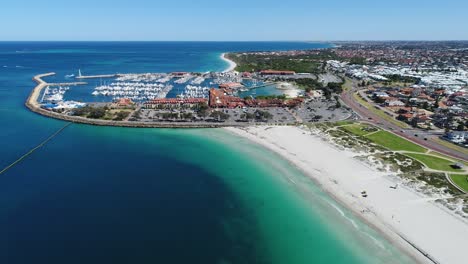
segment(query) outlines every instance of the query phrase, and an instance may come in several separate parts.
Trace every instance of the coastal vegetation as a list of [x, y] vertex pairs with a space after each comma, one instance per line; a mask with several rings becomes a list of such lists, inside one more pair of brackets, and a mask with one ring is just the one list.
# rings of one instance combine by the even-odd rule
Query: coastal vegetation
[[156, 116], [161, 120], [167, 121], [178, 120], [183, 120], [190, 121], [194, 119], [196, 117], [190, 112], [162, 112], [164, 113], [160, 113]]
[[408, 153], [404, 155], [406, 155], [411, 157], [421, 162], [427, 166], [428, 168], [436, 170], [452, 172], [459, 172], [462, 170], [451, 167], [454, 163], [454, 161], [443, 158], [433, 156], [429, 155], [412, 153]]
[[310, 92], [312, 90], [316, 90], [321, 89], [323, 88], [323, 84], [318, 81], [318, 80], [310, 78], [305, 78], [301, 79], [298, 79], [294, 80], [297, 85], [301, 88], [305, 90], [306, 92]]
[[[417, 187], [430, 193], [440, 193], [446, 195], [457, 196], [464, 193], [459, 190], [468, 191], [468, 176], [465, 169], [460, 169], [452, 166], [457, 162], [467, 166], [465, 162], [459, 161], [436, 152], [429, 152], [424, 148], [407, 140], [387, 131], [378, 128], [370, 124], [355, 122], [337, 122], [335, 123], [317, 123], [308, 125], [312, 131], [321, 131], [318, 133], [327, 135], [333, 143], [339, 146], [351, 149], [357, 153], [356, 158], [365, 162], [374, 164], [379, 170], [386, 171], [390, 170], [398, 174], [404, 180], [405, 184], [423, 187]], [[440, 202], [452, 208], [456, 208], [457, 198], [449, 200], [440, 200]], [[462, 206], [461, 210], [468, 213], [468, 206]], [[468, 200], [466, 197], [461, 197], [465, 204]]]
[[458, 162], [466, 165], [465, 162], [455, 160], [442, 154], [435, 152], [427, 153], [427, 149], [420, 146], [394, 134], [387, 131], [381, 130], [371, 125], [362, 123], [355, 123], [350, 125], [345, 125], [341, 127], [344, 130], [352, 133], [358, 136], [362, 136], [381, 146], [393, 151], [397, 151], [420, 162], [430, 169], [449, 172], [460, 172], [461, 170], [453, 167], [454, 163]]
[[240, 118], [247, 121], [252, 121], [254, 120], [260, 122], [265, 122], [273, 118], [273, 115], [267, 111], [257, 110], [253, 113], [246, 112], [242, 114], [241, 114]]
[[354, 124], [343, 126], [343, 129], [352, 133], [359, 136], [363, 136], [379, 131], [379, 129], [373, 126], [362, 123], [354, 123]]
[[212, 111], [210, 115], [210, 117], [218, 121], [223, 122], [229, 118], [229, 115], [221, 111]]
[[86, 106], [84, 107], [75, 109], [73, 112], [73, 115], [78, 116], [86, 117], [89, 118], [98, 119], [104, 117], [106, 112], [107, 108], [103, 107], [96, 107]]
[[346, 82], [330, 82], [325, 85], [317, 80], [318, 79], [306, 78], [300, 78], [298, 79], [291, 80], [289, 81], [294, 81], [299, 87], [305, 90], [305, 92], [310, 92], [313, 90], [322, 90], [324, 95], [327, 100], [331, 99], [333, 94], [340, 94], [343, 90], [343, 86]]
[[127, 118], [132, 110], [130, 109], [111, 109], [106, 106], [101, 107], [97, 107], [85, 106], [85, 107], [74, 109], [74, 110], [71, 115], [84, 117], [92, 119], [99, 119], [108, 120], [121, 121]]
[[323, 62], [327, 60], [336, 59], [336, 55], [332, 52], [326, 51], [319, 52], [321, 53], [299, 54], [292, 55], [286, 54], [282, 54], [274, 55], [258, 53], [230, 53], [226, 54], [227, 58], [233, 61], [237, 64], [236, 71], [245, 72], [251, 72], [270, 69], [273, 70], [289, 70], [301, 73], [316, 73], [316, 74], [324, 72], [323, 67]]

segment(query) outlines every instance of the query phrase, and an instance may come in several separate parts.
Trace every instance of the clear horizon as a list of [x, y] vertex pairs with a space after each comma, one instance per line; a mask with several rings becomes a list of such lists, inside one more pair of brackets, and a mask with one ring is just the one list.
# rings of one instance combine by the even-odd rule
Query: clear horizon
[[283, 1], [271, 0], [260, 0], [253, 2], [242, 0], [232, 3], [222, 3], [211, 0], [201, 0], [196, 3], [186, 0], [167, 2], [143, 0], [104, 0], [100, 1], [82, 0], [77, 2], [50, 0], [45, 3], [29, 0], [17, 0], [3, 3], [0, 12], [0, 22], [3, 26], [0, 30], [0, 41], [323, 41], [327, 42], [340, 41], [387, 41], [391, 40], [422, 41], [468, 40], [468, 31], [465, 27], [468, 23], [468, 2], [459, 0], [447, 0], [443, 2], [432, 0], [378, 2], [367, 0], [358, 0], [351, 3], [343, 0], [333, 0], [318, 3], [302, 0]]
[[393, 39], [385, 40], [371, 40], [373, 39], [365, 40], [63, 40], [59, 39], [53, 40], [0, 40], [0, 42], [299, 42], [322, 43], [328, 43], [355, 42], [467, 42], [468, 39], [456, 39], [424, 40], [425, 39], [417, 40]]

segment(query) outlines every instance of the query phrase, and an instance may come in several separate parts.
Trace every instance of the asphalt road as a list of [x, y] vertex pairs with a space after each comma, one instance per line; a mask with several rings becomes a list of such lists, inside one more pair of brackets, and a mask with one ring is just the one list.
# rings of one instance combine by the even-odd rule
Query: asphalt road
[[436, 133], [415, 129], [403, 129], [390, 122], [383, 119], [359, 103], [354, 99], [353, 95], [357, 90], [354, 82], [352, 90], [345, 91], [341, 94], [341, 98], [344, 103], [358, 114], [360, 120], [368, 122], [376, 126], [394, 133], [400, 136], [424, 147], [461, 160], [468, 161], [467, 155], [459, 151], [451, 149], [432, 140], [440, 135]]

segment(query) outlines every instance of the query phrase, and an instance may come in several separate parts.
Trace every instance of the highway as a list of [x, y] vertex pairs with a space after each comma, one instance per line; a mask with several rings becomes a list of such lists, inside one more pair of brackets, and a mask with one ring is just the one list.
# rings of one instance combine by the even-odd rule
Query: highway
[[438, 133], [411, 128], [404, 129], [380, 117], [355, 100], [353, 94], [357, 92], [357, 83], [353, 81], [352, 89], [342, 92], [341, 97], [342, 101], [349, 107], [357, 113], [358, 119], [372, 124], [383, 129], [390, 131], [404, 138], [431, 150], [436, 151], [460, 160], [468, 161], [468, 156], [464, 153], [440, 144], [434, 141], [434, 139], [441, 135]]

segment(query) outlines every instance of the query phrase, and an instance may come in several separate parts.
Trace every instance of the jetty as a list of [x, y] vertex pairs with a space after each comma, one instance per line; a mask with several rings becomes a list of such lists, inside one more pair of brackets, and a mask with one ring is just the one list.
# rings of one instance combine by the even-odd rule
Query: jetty
[[89, 79], [106, 78], [114, 78], [119, 76], [119, 74], [106, 74], [102, 75], [80, 75], [74, 78], [79, 79]]
[[42, 78], [55, 75], [55, 72], [49, 72], [51, 73], [40, 74], [33, 77], [33, 79], [37, 84], [37, 85], [33, 90], [29, 96], [26, 102], [26, 106], [33, 111], [37, 112], [37, 111], [41, 110], [46, 111], [40, 107], [40, 104], [38, 103], [38, 99], [43, 89], [48, 86], [72, 86], [88, 84], [85, 82], [78, 82], [56, 83], [49, 83], [45, 82]]
[[85, 85], [88, 83], [86, 82], [65, 82], [61, 83], [47, 83], [47, 86], [72, 86], [81, 85]]

